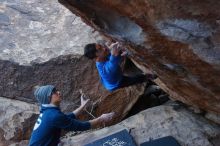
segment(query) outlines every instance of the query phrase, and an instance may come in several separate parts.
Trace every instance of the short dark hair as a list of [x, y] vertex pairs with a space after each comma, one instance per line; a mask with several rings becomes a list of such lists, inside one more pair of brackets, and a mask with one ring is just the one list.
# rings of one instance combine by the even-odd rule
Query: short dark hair
[[90, 43], [92, 44], [87, 44], [84, 48], [84, 56], [85, 56], [90, 59], [94, 59], [96, 56], [96, 44], [94, 43]]

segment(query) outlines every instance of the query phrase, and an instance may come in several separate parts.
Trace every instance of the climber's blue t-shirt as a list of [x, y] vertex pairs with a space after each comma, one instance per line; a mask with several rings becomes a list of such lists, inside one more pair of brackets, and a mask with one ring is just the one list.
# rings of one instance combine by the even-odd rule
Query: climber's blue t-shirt
[[82, 131], [90, 129], [91, 125], [89, 122], [82, 122], [75, 119], [76, 118], [74, 114], [73, 113], [67, 114], [62, 113], [59, 108], [55, 106], [51, 106], [47, 107], [41, 106], [41, 109], [39, 117], [36, 122], [34, 128], [29, 142], [29, 146], [55, 146], [59, 143], [61, 130], [62, 129], [69, 131]]
[[120, 82], [122, 78], [122, 72], [120, 66], [121, 58], [120, 54], [119, 56], [115, 56], [111, 55], [108, 59], [107, 61], [103, 62], [96, 62], [96, 66], [98, 70], [100, 77], [101, 81], [103, 85], [107, 90], [112, 91], [118, 88], [120, 84]]

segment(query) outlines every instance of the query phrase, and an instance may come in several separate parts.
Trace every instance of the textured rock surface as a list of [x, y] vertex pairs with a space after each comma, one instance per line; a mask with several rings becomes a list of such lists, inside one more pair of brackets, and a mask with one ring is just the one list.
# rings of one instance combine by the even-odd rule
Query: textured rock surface
[[[1, 79], [0, 86], [0, 95], [4, 97], [14, 98], [16, 99], [23, 96], [25, 101], [29, 101], [26, 99], [34, 99], [33, 96], [34, 87], [38, 85], [51, 84], [56, 85], [58, 89], [60, 89], [64, 97], [68, 98], [75, 97], [79, 96], [79, 89], [88, 90], [92, 90], [93, 85], [97, 89], [93, 89], [93, 93], [98, 92], [98, 89], [103, 87], [99, 83], [96, 69], [95, 68], [95, 64], [91, 61], [81, 57], [77, 55], [69, 55], [67, 56], [62, 56], [41, 64], [34, 64], [31, 66], [23, 66], [16, 63], [13, 63], [9, 61], [0, 61], [0, 75], [1, 73], [0, 81]], [[98, 95], [102, 94], [101, 90]]]
[[5, 60], [12, 60], [21, 64], [28, 64], [32, 61], [39, 62], [46, 61], [57, 56], [67, 54], [82, 54], [83, 49], [82, 49], [84, 45], [90, 42], [94, 42], [96, 39], [100, 39], [98, 33], [93, 33], [91, 28], [82, 22], [80, 18], [75, 16], [71, 12], [61, 5], [55, 0], [52, 1], [50, 0], [1, 0], [0, 3], [0, 59]]
[[220, 124], [220, 114], [210, 113], [206, 113], [205, 116], [207, 119], [211, 119], [210, 120], [215, 122], [216, 123]]
[[146, 0], [140, 1], [108, 0], [93, 0], [87, 1], [83, 0], [58, 0], [74, 13], [80, 16], [86, 23], [110, 38], [121, 41], [131, 52], [131, 57], [144, 72], [149, 68], [155, 71], [159, 77], [158, 84], [174, 98], [181, 101], [199, 108], [216, 113], [220, 113], [220, 80], [219, 76], [220, 72], [220, 6], [220, 0], [206, 0], [202, 1], [192, 0], [186, 0], [182, 1], [176, 0]]
[[220, 134], [220, 127], [206, 120], [200, 116], [196, 115], [175, 103], [169, 103], [168, 105], [164, 105], [148, 109], [138, 114], [127, 119], [116, 125], [99, 130], [86, 133], [72, 137], [67, 137], [63, 138], [64, 145], [69, 146], [73, 145], [76, 146], [81, 146], [85, 144], [96, 140], [100, 138], [111, 134], [124, 128], [130, 131], [130, 135], [131, 134], [138, 145], [143, 142], [162, 137], [171, 135], [183, 146], [210, 146], [217, 145], [209, 140]]
[[0, 97], [0, 145], [7, 145], [13, 142], [29, 139], [32, 128], [33, 127], [39, 112], [38, 107], [38, 106], [15, 100], [8, 99]]

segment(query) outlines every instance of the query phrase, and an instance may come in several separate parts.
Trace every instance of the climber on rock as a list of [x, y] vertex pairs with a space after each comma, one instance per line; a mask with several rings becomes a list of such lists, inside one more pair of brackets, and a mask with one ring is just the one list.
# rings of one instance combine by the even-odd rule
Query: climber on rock
[[102, 45], [97, 43], [87, 44], [84, 48], [84, 56], [85, 56], [90, 59], [95, 59], [96, 61], [96, 65], [101, 81], [101, 82], [106, 89], [110, 91], [114, 91], [114, 90], [132, 85], [144, 82], [148, 80], [149, 79], [154, 79], [158, 76], [152, 74], [132, 76], [133, 77], [123, 75], [122, 70], [120, 66], [121, 61], [123, 56], [126, 56], [127, 54], [126, 50], [122, 48], [122, 44], [121, 46], [118, 42], [114, 43], [110, 44], [112, 45]]
[[47, 86], [42, 86], [37, 89], [36, 90], [34, 94], [41, 106], [40, 114], [34, 127], [33, 130], [29, 143], [30, 146], [35, 146], [52, 145], [56, 146], [60, 143], [61, 129], [63, 129], [69, 131], [82, 131], [87, 130], [91, 128], [99, 126], [109, 121], [113, 118], [114, 114], [115, 113], [111, 113], [103, 114], [99, 117], [92, 120], [87, 121], [83, 121], [77, 120], [78, 116], [85, 107], [87, 104], [89, 100], [85, 100], [82, 95], [81, 98], [81, 106], [72, 112], [68, 114], [66, 114], [62, 113], [59, 107], [61, 100], [62, 100], [60, 92], [53, 86], [51, 85], [45, 85]]

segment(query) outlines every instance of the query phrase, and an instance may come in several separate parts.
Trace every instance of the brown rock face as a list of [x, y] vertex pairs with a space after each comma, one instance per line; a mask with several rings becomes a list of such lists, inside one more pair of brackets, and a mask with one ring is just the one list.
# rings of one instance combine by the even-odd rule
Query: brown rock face
[[88, 24], [106, 36], [114, 40], [121, 41], [128, 48], [131, 53], [131, 57], [138, 66], [144, 71], [149, 68], [155, 71], [159, 78], [157, 81], [162, 88], [170, 94], [173, 98], [203, 109], [209, 111], [220, 113], [220, 77], [219, 79], [220, 70], [220, 1], [216, 0], [211, 1], [207, 0], [200, 1], [196, 0], [186, 0], [182, 1], [176, 0], [144, 0], [140, 1], [122, 0], [58, 0], [74, 13], [80, 16]]

